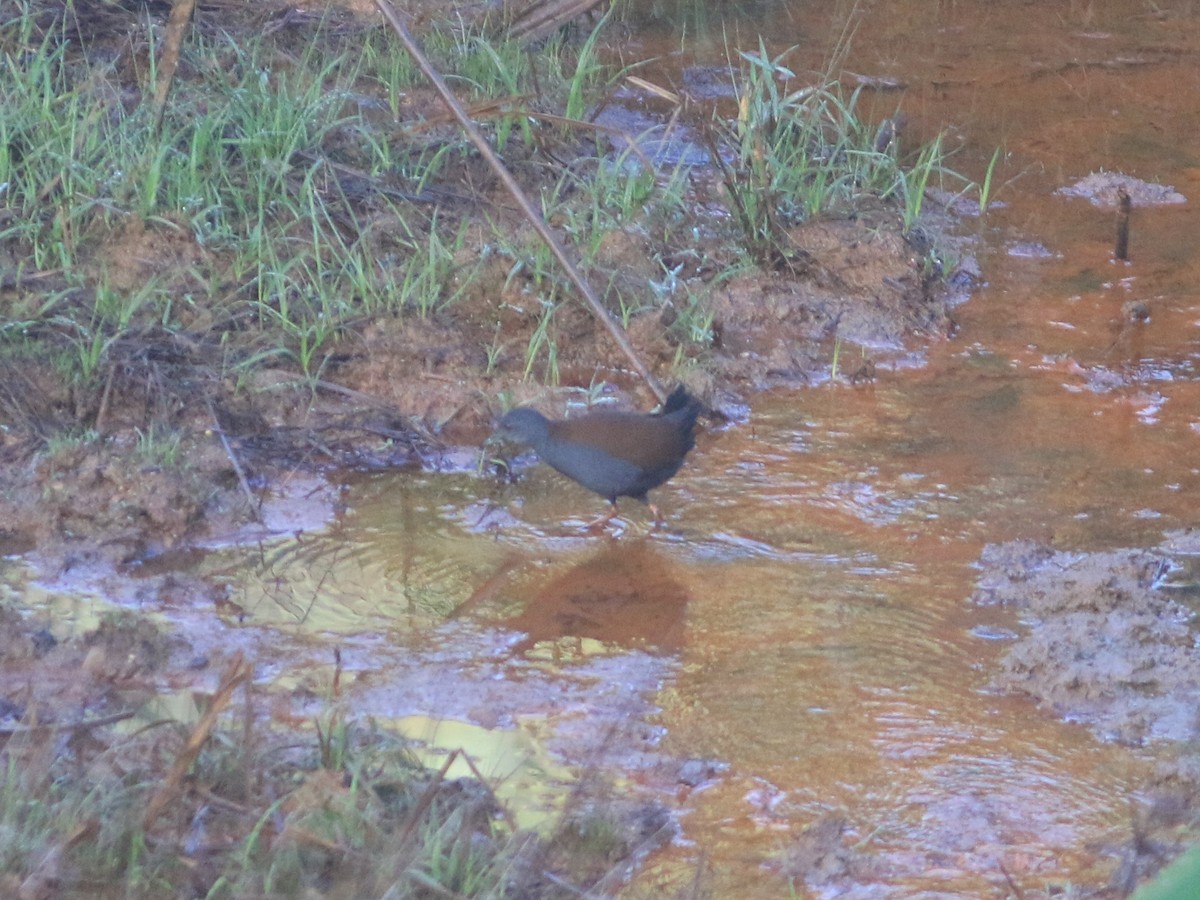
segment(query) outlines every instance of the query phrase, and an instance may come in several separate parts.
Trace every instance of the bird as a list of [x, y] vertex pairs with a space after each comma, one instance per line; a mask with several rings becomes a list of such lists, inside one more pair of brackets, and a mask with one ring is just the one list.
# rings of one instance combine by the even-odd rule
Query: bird
[[694, 427], [703, 405], [680, 385], [668, 397], [657, 415], [601, 409], [567, 420], [551, 420], [530, 407], [516, 407], [503, 416], [494, 436], [531, 446], [540, 459], [562, 474], [610, 501], [608, 514], [588, 523], [588, 529], [604, 526], [619, 514], [617, 497], [630, 497], [647, 504], [654, 516], [656, 526], [663, 524], [659, 509], [649, 501], [648, 492], [676, 474], [694, 443]]

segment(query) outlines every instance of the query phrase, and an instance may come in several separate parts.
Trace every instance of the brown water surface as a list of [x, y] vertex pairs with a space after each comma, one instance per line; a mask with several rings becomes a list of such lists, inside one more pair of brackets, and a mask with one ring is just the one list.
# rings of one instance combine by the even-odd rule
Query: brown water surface
[[[463, 726], [523, 735], [538, 770], [593, 764], [617, 775], [630, 791], [681, 802], [682, 839], [653, 857], [633, 892], [685, 886], [702, 860], [716, 896], [787, 896], [787, 876], [805, 877], [790, 848], [811, 824], [836, 813], [864, 852], [845, 863], [849, 896], [984, 895], [1007, 883], [1104, 885], [1118, 862], [1101, 848], [1129, 836], [1129, 803], [1151, 773], [1152, 753], [1108, 744], [1022, 699], [988, 691], [989, 667], [1019, 626], [1012, 612], [968, 604], [983, 544], [1025, 537], [1072, 549], [1156, 544], [1166, 529], [1194, 525], [1200, 410], [1195, 206], [1135, 210], [1132, 264], [1110, 261], [1114, 213], [1051, 192], [1101, 167], [1199, 192], [1200, 19], [1190, 3], [863, 3], [845, 67], [907, 84], [867, 100], [880, 116], [904, 108], [916, 138], [946, 129], [962, 148], [950, 163], [980, 179], [995, 146], [1004, 148], [995, 194], [1006, 205], [968, 222], [988, 286], [957, 311], [958, 336], [929, 348], [923, 368], [882, 363], [875, 383], [775, 392], [754, 397], [749, 423], [703, 435], [682, 473], [657, 496], [670, 525], [649, 535], [645, 513], [633, 506], [619, 538], [588, 537], [576, 526], [599, 511], [599, 502], [542, 467], [505, 489], [467, 473], [373, 475], [355, 486], [337, 525], [277, 547], [237, 598], [252, 628], [277, 627], [309, 646], [277, 661], [280, 678], [312, 679], [329, 668], [328, 641], [339, 643], [358, 710], [429, 732], [429, 719], [445, 719], [450, 740], [465, 742]], [[794, 71], [820, 70], [843, 28], [844, 5], [794, 3], [737, 19], [729, 41], [753, 50], [761, 27], [773, 53], [799, 44]], [[682, 86], [719, 83], [724, 51], [715, 28], [681, 52], [679, 34], [645, 22], [629, 53], [660, 60], [640, 74]], [[506, 742], [493, 771], [504, 776], [518, 768], [520, 740]], [[670, 759], [701, 758], [700, 777], [682, 777]], [[1147, 304], [1150, 320], [1135, 324], [1121, 308], [1129, 300]], [[551, 813], [557, 801], [539, 795], [537, 807]]]

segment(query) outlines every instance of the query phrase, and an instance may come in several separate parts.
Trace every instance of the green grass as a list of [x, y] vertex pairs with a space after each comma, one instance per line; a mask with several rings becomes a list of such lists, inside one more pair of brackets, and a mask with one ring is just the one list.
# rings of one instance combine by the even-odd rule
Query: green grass
[[179, 431], [170, 431], [158, 423], [153, 423], [145, 429], [134, 429], [137, 437], [136, 452], [140, 461], [147, 465], [173, 467], [182, 463], [181, 449], [183, 437]]
[[995, 172], [998, 164], [1002, 158], [1002, 147], [997, 146], [989, 160], [983, 180], [978, 186], [978, 199], [979, 211], [981, 216], [987, 213], [992, 197]]
[[[562, 896], [561, 891], [583, 892], [587, 882], [606, 877], [636, 849], [629, 827], [603, 805], [571, 810], [544, 836], [517, 830], [486, 783], [464, 779], [450, 781], [416, 763], [405, 742], [372, 723], [351, 719], [332, 701], [310, 729], [283, 728], [236, 700], [206, 736], [175, 799], [150, 822], [146, 810], [190, 738], [203, 709], [176, 719], [157, 708], [143, 721], [90, 728], [87, 739], [70, 751], [53, 729], [10, 735], [0, 754], [0, 890], [43, 888], [62, 898], [89, 896], [147, 898], [188, 895], [216, 899], [255, 896], [454, 896], [468, 898]], [[108, 631], [133, 630], [132, 638], [154, 642], [142, 623], [120, 621]], [[177, 698], [167, 698], [163, 709], [184, 710]]]
[[[20, 276], [60, 285], [58, 299], [41, 301], [29, 290], [13, 304], [14, 317], [0, 324], [0, 360], [40, 346], [78, 390], [99, 392], [109, 370], [125, 373], [123, 350], [155, 329], [157, 341], [184, 333], [239, 381], [255, 368], [289, 366], [301, 380], [316, 381], [354, 328], [373, 317], [436, 316], [473, 288], [478, 266], [462, 265], [469, 223], [459, 214], [442, 214], [428, 192], [458, 177], [468, 146], [455, 127], [405, 129], [395, 121], [421, 76], [383, 28], [366, 29], [350, 37], [322, 27], [286, 45], [225, 30], [187, 33], [181, 69], [158, 131], [148, 100], [155, 68], [140, 72], [142, 101], [115, 103], [113, 98], [130, 94], [127, 74], [80, 53], [66, 28], [39, 31], [38, 3], [22, 0], [0, 18], [0, 183], [8, 216], [0, 221], [0, 252], [19, 261]], [[531, 111], [580, 107], [603, 76], [590, 40], [581, 54], [552, 40], [540, 55], [457, 28], [429, 31], [425, 44], [467, 100], [522, 97]], [[136, 271], [107, 274], [113, 248], [134, 228], [144, 229], [149, 245], [177, 238], [184, 258], [161, 278]], [[490, 119], [493, 139], [502, 148], [515, 128], [524, 154], [536, 151], [540, 139], [534, 120], [517, 109]], [[160, 27], [149, 21], [145, 30], [147, 59], [154, 61]], [[561, 88], [560, 101], [543, 93], [542, 84]], [[549, 259], [539, 259], [537, 271], [550, 271]], [[205, 331], [194, 330], [201, 308]]]
[[[907, 233], [919, 220], [926, 189], [933, 179], [967, 183], [945, 165], [946, 155], [941, 135], [921, 148], [907, 165], [896, 157], [893, 145], [878, 146], [879, 129], [859, 114], [860, 90], [845, 90], [831, 72], [805, 84], [784, 64], [791, 50], [772, 58], [761, 44], [758, 52], [741, 52], [737, 118], [731, 123], [715, 118], [709, 145], [724, 174], [725, 186], [746, 253], [760, 266], [773, 269], [792, 261], [786, 233], [789, 227], [822, 215], [850, 215], [870, 197], [893, 203]], [[732, 150], [732, 161], [722, 161], [721, 146]], [[788, 91], [789, 84], [803, 85]]]
[[[198, 896], [221, 897], [303, 892], [327, 881], [368, 884], [381, 873], [373, 866], [364, 874], [361, 855], [383, 853], [403, 830], [421, 792], [421, 773], [401, 743], [355, 724], [337, 768], [320, 768], [314, 740], [246, 731], [233, 722], [211, 737], [191, 776], [216, 805], [186, 795], [148, 834], [141, 819], [161, 773], [159, 757], [168, 758], [184, 731], [171, 725], [139, 730], [137, 736], [115, 739], [103, 752], [64, 758], [35, 739], [15, 738], [0, 757], [0, 866], [15, 878], [36, 882], [42, 870], [58, 887], [57, 896], [81, 896], [98, 889], [134, 897], [171, 896], [188, 881]], [[445, 806], [421, 815], [422, 835], [409, 866], [415, 870], [444, 868], [448, 850], [434, 839], [448, 826], [462, 832], [462, 811]], [[486, 896], [495, 882], [457, 880], [457, 888], [470, 887], [469, 896]], [[204, 845], [212, 837], [217, 846], [234, 839], [215, 859], [211, 850], [186, 849], [189, 841]], [[476, 841], [481, 856], [495, 857], [504, 842], [492, 843]], [[404, 786], [385, 803], [379, 791], [397, 786]], [[205, 860], [199, 870], [183, 865], [188, 857]]]
[[[268, 35], [228, 22], [191, 28], [160, 127], [149, 101], [162, 24], [141, 22], [136, 66], [116, 67], [101, 53], [91, 57], [65, 28], [40, 30], [37, 0], [20, 0], [0, 17], [0, 180], [6, 217], [0, 219], [0, 259], [15, 259], [19, 285], [0, 331], [0, 369], [34, 358], [53, 364], [69, 394], [67, 432], [103, 428], [104, 397], [175, 391], [160, 408], [195, 404], [197, 382], [236, 394], [265, 384], [309, 389], [336, 380], [338, 361], [353, 356], [365, 331], [382, 320], [422, 319], [472, 329], [490, 375], [558, 381], [563, 373], [560, 306], [573, 294], [550, 251], [520, 224], [456, 125], [451, 124], [409, 57], [383, 27], [318, 25]], [[698, 114], [723, 173], [729, 219], [708, 216], [685, 164], [656, 170], [633, 135], [617, 151], [609, 134], [585, 121], [626, 70], [603, 64], [601, 37], [607, 16], [580, 42], [552, 38], [533, 52], [457, 22], [430, 26], [420, 40], [519, 179], [541, 200], [542, 209], [623, 325], [653, 315], [667, 323], [677, 366], [702, 361], [713, 349], [714, 319], [705, 297], [748, 261], [767, 271], [796, 263], [787, 230], [814, 217], [852, 215], [865, 200], [885, 206], [906, 231], [918, 228], [927, 187], [954, 178], [940, 137], [901, 161], [893, 147], [877, 148], [879, 127], [860, 115], [858, 92], [843, 90], [831, 73], [806, 84], [763, 47], [733, 57], [739, 107]], [[197, 373], [192, 380], [160, 376], [163, 363]], [[476, 301], [460, 322], [456, 317], [464, 298]], [[518, 319], [519, 338], [500, 325]], [[150, 434], [150, 420], [130, 424]], [[705, 263], [681, 266], [689, 254]]]

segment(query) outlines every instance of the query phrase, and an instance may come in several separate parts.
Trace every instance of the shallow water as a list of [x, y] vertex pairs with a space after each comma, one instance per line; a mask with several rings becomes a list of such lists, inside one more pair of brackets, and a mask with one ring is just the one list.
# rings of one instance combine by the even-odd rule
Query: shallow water
[[[667, 749], [728, 760], [729, 781], [694, 798], [685, 831], [696, 843], [675, 857], [706, 855], [717, 895], [779, 895], [792, 839], [826, 813], [844, 813], [852, 834], [883, 860], [849, 895], [960, 895], [1006, 890], [1007, 879], [1031, 891], [1055, 882], [1103, 886], [1116, 864], [1098, 848], [1129, 834], [1129, 803], [1148, 775], [1142, 760], [1018, 699], [987, 691], [989, 665], [1017, 625], [1010, 613], [967, 604], [981, 545], [1022, 536], [1072, 549], [1156, 544], [1166, 529], [1195, 525], [1198, 328], [1195, 205], [1135, 211], [1133, 264], [1112, 263], [1113, 213], [1050, 192], [1102, 167], [1172, 184], [1193, 197], [1200, 186], [1193, 141], [1199, 22], [1189, 4], [1167, 5], [1167, 19], [1153, 19], [1141, 4], [918, 4], [873, 4], [852, 41], [848, 70], [905, 81], [909, 90], [876, 97], [882, 116], [901, 106], [922, 138], [943, 127], [964, 140], [952, 164], [981, 179], [993, 147], [1004, 149], [997, 208], [978, 224], [978, 252], [988, 285], [955, 314], [961, 328], [954, 340], [932, 347], [921, 371], [881, 372], [877, 383], [757, 397], [750, 428], [724, 433], [691, 461], [678, 489], [689, 553], [702, 573], [689, 610], [689, 639], [662, 713]], [[776, 52], [793, 43], [812, 69], [820, 69], [830, 45], [811, 38], [825, 15], [794, 4], [768, 21]], [[1132, 326], [1121, 309], [1130, 300], [1148, 304], [1150, 321]], [[679, 83], [691, 77], [693, 62], [675, 53]], [[1021, 241], [1040, 242], [1046, 255], [1022, 253]]]

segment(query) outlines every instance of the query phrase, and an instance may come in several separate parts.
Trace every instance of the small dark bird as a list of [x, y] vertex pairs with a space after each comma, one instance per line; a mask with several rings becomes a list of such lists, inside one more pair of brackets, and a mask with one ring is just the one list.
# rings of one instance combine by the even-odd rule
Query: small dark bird
[[664, 483], [680, 469], [686, 455], [694, 446], [694, 425], [703, 406], [680, 385], [668, 397], [659, 413], [651, 415], [618, 411], [598, 410], [574, 419], [551, 421], [534, 409], [523, 407], [510, 410], [501, 421], [495, 436], [530, 445], [542, 460], [574, 481], [608, 499], [611, 505], [609, 513], [588, 525], [594, 527], [605, 524], [618, 514], [617, 497], [628, 496], [648, 504], [658, 525], [662, 521], [658, 509], [648, 501], [648, 491]]

